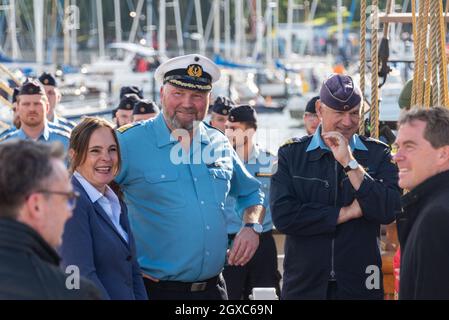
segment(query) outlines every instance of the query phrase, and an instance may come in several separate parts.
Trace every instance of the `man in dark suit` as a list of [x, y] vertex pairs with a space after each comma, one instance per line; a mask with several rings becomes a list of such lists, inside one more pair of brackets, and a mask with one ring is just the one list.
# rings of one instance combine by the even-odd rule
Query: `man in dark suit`
[[74, 267], [67, 275], [59, 267], [59, 258], [54, 248], [60, 245], [65, 222], [72, 215], [72, 211], [76, 198], [70, 183], [67, 171], [61, 158], [63, 150], [53, 150], [50, 145], [29, 141], [17, 140], [0, 144], [0, 299], [99, 299], [98, 290], [89, 282], [79, 277]]

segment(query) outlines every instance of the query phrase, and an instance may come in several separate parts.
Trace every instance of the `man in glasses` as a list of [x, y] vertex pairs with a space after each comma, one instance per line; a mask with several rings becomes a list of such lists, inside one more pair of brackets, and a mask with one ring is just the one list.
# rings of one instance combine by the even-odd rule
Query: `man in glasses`
[[62, 159], [63, 151], [60, 145], [52, 145], [39, 143], [26, 140], [7, 141], [0, 145], [0, 299], [95, 299], [99, 297], [98, 291], [91, 283], [86, 280], [74, 277], [71, 281], [67, 281], [71, 272], [66, 274], [59, 267], [59, 257], [55, 250], [60, 245], [65, 223], [72, 214], [72, 210], [75, 204], [76, 195], [73, 191], [66, 168]]

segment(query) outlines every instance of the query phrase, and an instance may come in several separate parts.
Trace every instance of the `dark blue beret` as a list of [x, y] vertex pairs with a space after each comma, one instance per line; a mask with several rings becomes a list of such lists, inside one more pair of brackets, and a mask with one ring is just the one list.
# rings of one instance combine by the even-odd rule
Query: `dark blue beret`
[[240, 105], [231, 109], [229, 115], [229, 121], [232, 122], [257, 122], [257, 117], [255, 109], [252, 106], [248, 105]]
[[136, 103], [135, 104], [133, 110], [133, 115], [136, 114], [142, 114], [157, 113], [159, 112], [159, 108], [158, 107], [153, 101], [149, 100], [141, 100]]
[[13, 89], [12, 99], [12, 103], [15, 103], [17, 100], [17, 96], [19, 93], [19, 88], [17, 87]]
[[139, 101], [140, 101], [139, 97], [135, 94], [125, 94], [121, 100], [117, 108], [117, 110], [121, 109], [122, 110], [133, 110], [135, 104]]
[[120, 99], [122, 99], [124, 95], [129, 94], [135, 94], [141, 99], [143, 99], [143, 92], [139, 87], [135, 86], [125, 86], [120, 89]]
[[322, 103], [331, 108], [340, 111], [346, 111], [351, 109], [355, 107], [361, 103], [362, 99], [361, 91], [359, 89], [354, 83], [353, 79], [349, 75], [336, 74], [332, 74], [328, 79], [324, 81], [321, 87], [320, 94], [320, 99]]
[[55, 78], [49, 73], [43, 72], [41, 75], [38, 79], [43, 85], [47, 85], [57, 87], [57, 84]]
[[308, 101], [306, 105], [305, 112], [314, 113], [314, 114], [316, 113], [316, 109], [315, 104], [316, 106], [316, 101], [320, 99], [320, 97], [319, 96], [315, 96]]
[[34, 95], [38, 94], [41, 95], [45, 95], [45, 91], [43, 87], [39, 81], [34, 79], [28, 79], [19, 89], [17, 96], [24, 95]]
[[227, 116], [232, 108], [235, 107], [235, 103], [230, 99], [224, 96], [218, 96], [211, 108], [211, 111], [216, 113], [219, 114]]

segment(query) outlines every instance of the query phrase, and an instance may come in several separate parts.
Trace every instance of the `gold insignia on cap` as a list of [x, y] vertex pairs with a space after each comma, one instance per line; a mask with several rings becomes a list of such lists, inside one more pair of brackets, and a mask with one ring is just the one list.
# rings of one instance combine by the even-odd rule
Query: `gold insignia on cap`
[[229, 119], [231, 122], [235, 120], [234, 116], [230, 116]]
[[349, 106], [348, 105], [344, 105], [343, 109], [346, 110], [350, 109], [349, 108]]
[[203, 70], [201, 66], [197, 64], [193, 64], [188, 66], [186, 71], [187, 75], [191, 76], [192, 77], [198, 78], [202, 76], [203, 74]]
[[222, 112], [225, 116], [228, 112], [228, 110], [227, 109], [223, 109]]
[[49, 82], [48, 78], [47, 80], [46, 78], [44, 81], [44, 84], [48, 84]]
[[127, 109], [131, 109], [131, 104], [127, 104], [126, 107]]
[[30, 87], [28, 90], [28, 93], [33, 93], [34, 89], [33, 91], [33, 88]]
[[141, 107], [140, 110], [140, 112], [143, 112], [141, 113], [145, 112], [145, 107]]

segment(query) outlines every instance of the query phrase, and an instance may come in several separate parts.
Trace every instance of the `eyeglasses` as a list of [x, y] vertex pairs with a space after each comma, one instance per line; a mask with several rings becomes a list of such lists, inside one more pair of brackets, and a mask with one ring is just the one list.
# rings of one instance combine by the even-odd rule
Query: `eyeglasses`
[[77, 199], [80, 195], [78, 192], [74, 191], [67, 192], [57, 191], [47, 190], [44, 189], [35, 191], [36, 193], [51, 194], [56, 194], [65, 196], [67, 199], [67, 203], [71, 211], [72, 210], [75, 208]]

